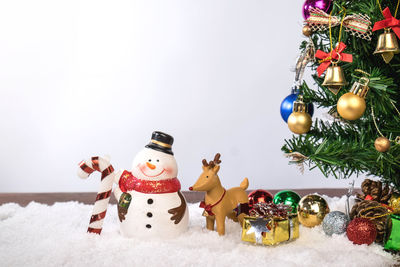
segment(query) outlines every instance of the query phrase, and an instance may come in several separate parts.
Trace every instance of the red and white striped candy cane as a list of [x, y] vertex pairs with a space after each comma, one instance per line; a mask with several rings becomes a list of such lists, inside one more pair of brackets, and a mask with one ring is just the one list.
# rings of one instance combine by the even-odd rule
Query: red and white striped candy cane
[[101, 234], [103, 223], [106, 213], [112, 189], [113, 183], [114, 169], [112, 165], [110, 164], [108, 159], [100, 157], [92, 157], [91, 159], [82, 161], [79, 165], [78, 175], [82, 178], [86, 178], [95, 171], [101, 172], [101, 181], [100, 188], [97, 195], [94, 206], [92, 216], [91, 215], [89, 226], [87, 232], [92, 233]]

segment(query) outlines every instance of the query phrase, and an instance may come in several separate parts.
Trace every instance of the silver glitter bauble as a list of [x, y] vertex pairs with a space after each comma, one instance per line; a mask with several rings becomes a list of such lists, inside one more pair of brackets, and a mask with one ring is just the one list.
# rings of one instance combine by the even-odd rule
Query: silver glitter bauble
[[341, 234], [345, 232], [348, 224], [349, 223], [349, 219], [347, 215], [342, 212], [338, 211], [334, 211], [329, 213], [325, 216], [325, 217], [322, 224], [323, 229], [325, 233], [326, 234], [331, 236], [333, 234]]

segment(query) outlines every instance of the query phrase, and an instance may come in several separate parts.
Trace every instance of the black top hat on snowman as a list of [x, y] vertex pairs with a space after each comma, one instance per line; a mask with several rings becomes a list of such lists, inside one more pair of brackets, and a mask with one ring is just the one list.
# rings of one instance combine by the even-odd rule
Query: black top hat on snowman
[[149, 148], [172, 155], [173, 155], [172, 149], [172, 146], [174, 139], [173, 137], [165, 133], [158, 131], [153, 131], [150, 143], [144, 147]]

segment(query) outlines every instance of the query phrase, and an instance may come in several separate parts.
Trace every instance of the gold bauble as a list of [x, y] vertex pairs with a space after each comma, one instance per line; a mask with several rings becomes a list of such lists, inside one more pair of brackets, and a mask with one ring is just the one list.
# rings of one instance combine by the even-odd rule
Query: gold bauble
[[309, 25], [305, 25], [304, 27], [303, 25], [302, 31], [303, 35], [307, 37], [311, 36], [313, 32], [310, 26]]
[[311, 116], [308, 113], [304, 112], [292, 112], [292, 113], [289, 117], [287, 123], [290, 130], [294, 133], [298, 134], [302, 134], [307, 133], [310, 129], [312, 122]]
[[377, 151], [382, 152], [387, 152], [390, 148], [391, 147], [390, 140], [385, 137], [381, 136], [382, 137], [379, 137], [375, 140], [374, 145]]
[[366, 107], [366, 103], [364, 98], [354, 94], [355, 93], [349, 92], [340, 97], [337, 103], [337, 110], [340, 116], [345, 119], [348, 120], [354, 120], [358, 119], [364, 114]]
[[297, 212], [300, 223], [307, 227], [313, 227], [317, 225], [321, 224], [324, 218], [330, 211], [327, 203], [325, 199], [317, 195], [305, 195], [300, 201], [297, 208]]

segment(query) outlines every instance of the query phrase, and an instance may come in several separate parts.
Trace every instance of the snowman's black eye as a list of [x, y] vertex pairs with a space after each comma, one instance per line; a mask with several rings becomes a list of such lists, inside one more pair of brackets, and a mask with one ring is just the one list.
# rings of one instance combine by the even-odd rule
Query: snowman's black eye
[[147, 160], [150, 162], [151, 162], [151, 159]]
[[156, 161], [159, 162], [158, 158]]

